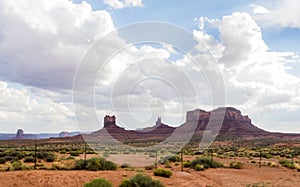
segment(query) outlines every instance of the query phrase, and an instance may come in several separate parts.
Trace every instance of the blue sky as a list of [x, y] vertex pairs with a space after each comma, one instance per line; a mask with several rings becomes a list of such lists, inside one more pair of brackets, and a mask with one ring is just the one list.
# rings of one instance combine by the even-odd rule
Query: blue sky
[[[185, 111], [197, 108], [209, 110], [215, 107], [210, 102], [210, 93], [200, 90], [200, 104], [196, 105], [189, 92], [180, 99], [172, 87], [178, 83], [176, 90], [189, 90], [188, 83], [182, 82], [187, 74], [198, 89], [209, 88], [204, 79], [205, 72], [209, 72], [209, 66], [214, 62], [223, 76], [225, 91], [225, 106], [233, 106], [250, 116], [254, 124], [266, 130], [288, 132], [300, 132], [300, 56], [300, 19], [298, 15], [300, 4], [297, 0], [251, 1], [216, 1], [193, 0], [189, 1], [169, 0], [90, 0], [86, 1], [52, 0], [33, 0], [29, 2], [2, 0], [0, 6], [0, 132], [14, 132], [21, 127], [27, 132], [92, 131], [101, 128], [103, 116], [107, 114], [117, 114], [121, 126], [131, 129], [152, 125], [159, 114], [164, 122], [176, 126], [184, 122]], [[144, 43], [135, 46], [128, 42], [122, 34], [116, 37], [107, 45], [107, 49], [113, 49], [117, 46], [128, 45], [128, 47], [114, 56], [105, 71], [106, 75], [96, 88], [96, 106], [92, 106], [84, 93], [80, 93], [77, 103], [72, 103], [73, 80], [82, 74], [75, 74], [78, 65], [82, 64], [85, 56], [95, 43], [112, 31], [135, 23], [142, 23], [149, 21], [154, 21], [172, 24], [190, 32], [190, 36], [196, 41], [192, 51], [187, 51], [188, 55], [176, 50], [176, 46], [161, 45]], [[122, 93], [132, 84], [134, 79], [142, 79], [150, 75], [169, 81], [170, 85], [165, 85], [161, 82], [145, 81], [133, 88], [134, 96]], [[201, 65], [204, 75], [191, 63], [188, 56], [197, 59]], [[100, 121], [94, 122], [90, 121], [89, 115], [96, 114]], [[98, 69], [92, 66], [84, 69], [82, 76], [91, 69]], [[131, 105], [130, 109], [123, 110], [124, 106]], [[117, 94], [117, 98], [110, 98], [111, 94]], [[156, 59], [149, 64], [151, 58]], [[119, 85], [118, 89], [112, 85]], [[182, 100], [186, 102], [183, 107]], [[160, 91], [163, 86], [164, 92]]]
[[[143, 1], [143, 7], [118, 9], [117, 10], [110, 8], [102, 2], [98, 0], [90, 0], [86, 2], [89, 2], [95, 10], [104, 9], [108, 9], [110, 12], [113, 20], [116, 27], [120, 27], [137, 22], [152, 21], [160, 21], [178, 25], [190, 31], [198, 27], [198, 23], [194, 19], [202, 16], [216, 19], [220, 19], [223, 15], [228, 15], [236, 11], [241, 11], [252, 12], [251, 4], [269, 4], [269, 2], [263, 1], [255, 1], [251, 0], [243, 1], [238, 1], [234, 0], [224, 1], [215, 0], [211, 1], [206, 1], [192, 0], [188, 2], [184, 1], [165, 0], [160, 2], [148, 0]], [[285, 50], [299, 51], [300, 48], [298, 42], [300, 39], [300, 33], [299, 28], [274, 28], [270, 29], [262, 27], [263, 37], [265, 41], [272, 50], [287, 51]], [[79, 3], [83, 1], [77, 1], [73, 1]], [[217, 33], [212, 33], [217, 37]]]

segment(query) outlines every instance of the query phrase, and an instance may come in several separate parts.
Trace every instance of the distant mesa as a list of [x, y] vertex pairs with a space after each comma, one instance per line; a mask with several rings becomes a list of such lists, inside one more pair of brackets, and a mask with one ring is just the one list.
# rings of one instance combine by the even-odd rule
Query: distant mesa
[[52, 138], [56, 138], [61, 137], [59, 138], [70, 137], [75, 136], [80, 134], [80, 132], [71, 132], [63, 131], [59, 133], [46, 133], [28, 134], [24, 133], [24, 130], [22, 129], [18, 129], [16, 134], [6, 134], [4, 133], [0, 134], [0, 140], [16, 139], [20, 140], [25, 139], [43, 139]]
[[35, 139], [36, 137], [36, 135], [32, 134], [25, 134], [23, 130], [24, 129], [18, 129], [16, 135], [13, 139]]
[[[104, 131], [108, 132], [109, 134], [117, 140], [124, 143], [129, 142], [152, 141], [160, 142], [163, 141], [170, 136], [173, 132], [176, 133], [180, 132], [181, 127], [183, 129], [191, 124], [196, 124], [196, 128], [192, 131], [193, 135], [191, 141], [200, 141], [203, 135], [206, 131], [209, 123], [213, 127], [221, 122], [221, 126], [217, 136], [217, 140], [246, 139], [259, 139], [263, 138], [278, 139], [283, 139], [300, 140], [300, 134], [275, 133], [266, 131], [257, 127], [258, 126], [253, 125], [251, 119], [246, 115], [242, 115], [241, 111], [235, 108], [231, 107], [222, 107], [211, 111], [207, 111], [198, 109], [192, 111], [188, 111], [186, 117], [186, 122], [179, 126], [180, 127], [172, 127], [163, 123], [162, 122], [159, 116], [155, 125], [151, 127], [144, 128], [140, 128], [136, 130], [126, 130], [116, 124], [116, 117], [107, 115], [104, 118], [104, 128], [92, 133], [85, 136], [87, 138], [97, 137]], [[176, 134], [176, 137], [180, 137], [180, 134]], [[214, 119], [210, 119], [213, 114]], [[178, 132], [176, 129], [178, 128]]]
[[[193, 122], [197, 122], [197, 127], [196, 131], [203, 131], [207, 129], [207, 126], [209, 122], [209, 120], [222, 120], [222, 125], [220, 129], [219, 135], [223, 136], [226, 135], [237, 135], [241, 136], [248, 135], [257, 135], [261, 134], [262, 135], [266, 133], [267, 132], [263, 130], [258, 128], [251, 123], [251, 119], [246, 115], [242, 115], [241, 111], [236, 109], [232, 107], [222, 107], [211, 111], [207, 111], [199, 109], [197, 109], [193, 111], [189, 111], [187, 112], [186, 123]], [[211, 119], [211, 118], [212, 113], [216, 119]], [[214, 125], [214, 121], [211, 121], [212, 125]]]
[[80, 134], [80, 132], [71, 132], [63, 131], [59, 133], [58, 136], [58, 137], [62, 138], [63, 137], [69, 137], [74, 136]]
[[23, 139], [24, 137], [24, 131], [22, 129], [18, 129], [17, 132], [16, 137], [14, 138], [19, 139]]
[[216, 109], [208, 112], [204, 110], [198, 109], [192, 111], [188, 111], [187, 113], [187, 117], [186, 121], [188, 122], [193, 121], [197, 121], [206, 122], [210, 120], [210, 116], [212, 112], [216, 115], [223, 115], [225, 109], [224, 121], [236, 121], [248, 123], [251, 123], [251, 120], [247, 115], [245, 116], [242, 115], [240, 110], [238, 110], [232, 107], [222, 107], [217, 109]]

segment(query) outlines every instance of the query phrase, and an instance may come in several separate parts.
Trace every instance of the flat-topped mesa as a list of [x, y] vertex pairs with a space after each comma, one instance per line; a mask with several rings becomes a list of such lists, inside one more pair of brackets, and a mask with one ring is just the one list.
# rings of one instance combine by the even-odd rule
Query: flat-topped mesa
[[104, 128], [112, 128], [116, 127], [116, 119], [114, 115], [112, 116], [106, 115], [104, 118]]
[[[247, 116], [249, 115], [244, 116], [242, 115], [240, 110], [238, 110], [232, 107], [226, 107], [226, 112], [224, 118], [224, 120], [231, 120], [231, 121], [233, 120], [242, 122], [251, 123], [251, 119]], [[216, 110], [218, 110], [217, 108]]]
[[[227, 107], [223, 108], [219, 108], [212, 111], [208, 112], [204, 110], [198, 109], [192, 111], [188, 111], [187, 114], [186, 118], [186, 122], [193, 122], [197, 121], [208, 122], [210, 118], [211, 113], [213, 113], [215, 117], [216, 116], [220, 115], [224, 115], [224, 121], [237, 121], [242, 122], [251, 123], [251, 120], [247, 115], [245, 116], [242, 115], [240, 110], [238, 110], [232, 107]], [[224, 109], [225, 111], [225, 116], [224, 113]]]
[[205, 121], [209, 121], [210, 114], [211, 113], [204, 110], [198, 109], [195, 110], [191, 111], [188, 111], [186, 117], [186, 122], [196, 122], [200, 120]]

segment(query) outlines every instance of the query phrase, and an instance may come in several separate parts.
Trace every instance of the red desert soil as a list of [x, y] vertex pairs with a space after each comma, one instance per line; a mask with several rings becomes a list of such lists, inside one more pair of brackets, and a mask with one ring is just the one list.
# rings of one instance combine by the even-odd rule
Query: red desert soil
[[[145, 171], [144, 174], [150, 175], [154, 178], [160, 180], [166, 186], [184, 187], [219, 186], [245, 186], [248, 184], [253, 184], [258, 183], [263, 184], [266, 186], [273, 186], [288, 187], [299, 186], [300, 180], [300, 172], [293, 170], [282, 168], [260, 167], [248, 165], [245, 169], [238, 170], [234, 169], [209, 169], [205, 171], [199, 172], [187, 169], [184, 170], [187, 172], [180, 172], [178, 166], [172, 169], [173, 174], [171, 178], [153, 177], [152, 171]], [[84, 183], [99, 177], [112, 181], [114, 186], [118, 186], [123, 179], [130, 177], [138, 173], [135, 171], [127, 171], [120, 169], [116, 171], [99, 171], [95, 172], [87, 171], [49, 171], [45, 170], [27, 171], [0, 172], [0, 186], [7, 187], [51, 187], [63, 186], [68, 187], [82, 187]]]

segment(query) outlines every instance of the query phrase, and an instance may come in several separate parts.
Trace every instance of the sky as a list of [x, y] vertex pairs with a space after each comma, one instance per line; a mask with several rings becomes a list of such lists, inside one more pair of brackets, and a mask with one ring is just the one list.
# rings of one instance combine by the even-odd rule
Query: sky
[[[86, 1], [52, 0], [0, 0], [0, 133], [16, 132], [19, 127], [27, 133], [71, 131], [93, 131], [102, 128], [104, 115], [116, 115], [119, 125], [129, 130], [153, 125], [157, 117], [161, 116], [163, 122], [172, 126], [178, 126], [185, 121], [186, 111], [198, 108], [209, 110], [222, 106], [231, 106], [240, 110], [251, 118], [254, 125], [269, 131], [300, 133], [300, 18], [298, 14], [300, 2], [296, 0], [224, 1], [216, 1], [192, 0], [188, 1], [166, 0], [90, 0]], [[144, 42], [134, 43], [135, 39], [146, 37], [148, 32], [152, 38], [160, 38], [160, 41], [149, 41], [145, 38]], [[104, 57], [109, 57], [107, 63], [96, 61]], [[188, 41], [193, 41], [188, 43], [189, 49], [183, 44]], [[141, 29], [136, 29], [135, 25], [142, 25]], [[128, 30], [134, 34], [127, 34]]]

